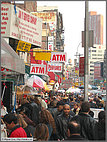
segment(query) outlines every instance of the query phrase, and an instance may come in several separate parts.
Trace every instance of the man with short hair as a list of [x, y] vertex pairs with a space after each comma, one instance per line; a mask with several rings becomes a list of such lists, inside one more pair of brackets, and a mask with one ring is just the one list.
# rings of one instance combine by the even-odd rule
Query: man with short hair
[[53, 113], [52, 113], [55, 121], [57, 117], [57, 116], [61, 114], [63, 111], [63, 106], [66, 104], [62, 101], [58, 101], [56, 107], [57, 107], [55, 112], [54, 110]]
[[66, 140], [68, 137], [67, 133], [68, 127], [68, 122], [70, 122], [70, 121], [73, 116], [70, 115], [70, 106], [67, 104], [65, 104], [63, 108], [63, 113], [61, 113], [61, 114], [57, 116], [56, 121], [56, 125], [57, 135], [59, 140]]
[[68, 133], [69, 137], [68, 140], [85, 140], [80, 134], [80, 123], [79, 125], [76, 121], [72, 121], [68, 123]]
[[82, 136], [87, 139], [89, 140], [93, 140], [94, 138], [94, 134], [93, 136], [94, 132], [94, 129], [96, 122], [94, 118], [93, 118], [89, 115], [90, 107], [90, 103], [86, 101], [82, 103], [81, 106], [81, 112], [77, 115], [72, 118], [72, 121], [75, 121], [80, 124], [81, 136]]
[[13, 138], [27, 138], [27, 135], [25, 131], [21, 126], [17, 124], [17, 118], [14, 113], [8, 113], [10, 114], [6, 114], [3, 119], [4, 123], [5, 123], [8, 130], [10, 130], [10, 132], [8, 136], [8, 137]]

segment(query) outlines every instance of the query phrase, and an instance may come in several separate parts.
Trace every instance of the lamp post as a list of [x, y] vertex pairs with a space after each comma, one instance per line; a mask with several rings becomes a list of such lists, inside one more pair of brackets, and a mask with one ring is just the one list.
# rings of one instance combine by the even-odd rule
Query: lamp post
[[[77, 47], [77, 51], [75, 56], [74, 54], [74, 56], [78, 57], [78, 69], [79, 67], [79, 62], [80, 56], [84, 55], [79, 53], [78, 54], [78, 49], [80, 45], [82, 42], [80, 42]], [[78, 73], [78, 82], [80, 82], [79, 75]]]

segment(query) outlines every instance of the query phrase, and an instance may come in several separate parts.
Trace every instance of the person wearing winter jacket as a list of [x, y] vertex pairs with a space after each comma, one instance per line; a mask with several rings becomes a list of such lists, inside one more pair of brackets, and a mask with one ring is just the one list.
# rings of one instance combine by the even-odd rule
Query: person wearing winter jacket
[[67, 104], [65, 104], [63, 108], [63, 113], [62, 113], [59, 115], [58, 116], [56, 119], [56, 124], [57, 136], [59, 140], [66, 140], [68, 137], [67, 131], [68, 129], [68, 124], [73, 116], [71, 115], [70, 114], [70, 106]]
[[106, 122], [105, 118], [106, 116], [105, 115], [105, 111], [100, 111], [98, 114], [98, 121], [95, 126], [94, 135], [95, 136], [94, 139], [97, 140], [105, 140], [106, 132], [106, 131], [105, 128], [106, 130], [105, 125], [106, 127], [105, 120]]
[[6, 114], [3, 118], [4, 123], [5, 123], [8, 130], [9, 130], [8, 135], [8, 137], [13, 138], [27, 138], [27, 135], [24, 129], [19, 125], [18, 126], [17, 119], [17, 118], [14, 113], [8, 113], [10, 114]]
[[75, 115], [72, 119], [72, 121], [75, 121], [80, 124], [80, 128], [81, 134], [82, 137], [88, 140], [94, 140], [94, 132], [95, 128], [96, 120], [89, 115], [90, 107], [90, 103], [86, 101], [84, 101], [81, 105], [81, 112], [77, 115]]

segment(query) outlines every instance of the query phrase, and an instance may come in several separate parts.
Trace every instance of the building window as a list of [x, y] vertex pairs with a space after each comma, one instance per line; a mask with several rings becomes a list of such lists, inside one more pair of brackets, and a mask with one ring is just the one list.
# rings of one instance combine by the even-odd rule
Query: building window
[[94, 59], [98, 59], [96, 58], [91, 58]]
[[98, 54], [98, 56], [102, 56], [102, 54]]
[[94, 71], [94, 69], [90, 69], [90, 71]]
[[103, 58], [99, 58], [97, 59], [101, 59]]
[[102, 53], [102, 50], [98, 50], [99, 53]]
[[92, 73], [90, 73], [90, 75], [95, 75]]
[[96, 50], [92, 50], [92, 52], [96, 52]]
[[96, 56], [96, 54], [92, 54], [92, 56]]
[[91, 66], [89, 67], [93, 67], [95, 66]]

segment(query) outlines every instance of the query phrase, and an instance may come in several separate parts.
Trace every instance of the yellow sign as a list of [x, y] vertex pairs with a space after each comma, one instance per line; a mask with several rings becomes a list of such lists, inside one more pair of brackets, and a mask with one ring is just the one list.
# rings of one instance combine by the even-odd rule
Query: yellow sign
[[56, 12], [32, 12], [32, 14], [40, 18], [42, 18], [42, 20], [46, 22], [47, 20], [47, 22], [54, 21], [55, 21], [56, 14], [54, 13]]
[[76, 81], [75, 86], [78, 86], [78, 82], [77, 83]]
[[29, 52], [31, 47], [31, 44], [23, 41], [19, 41], [17, 46], [17, 50], [27, 52]]
[[79, 74], [79, 70], [75, 70], [75, 72], [78, 76]]
[[35, 55], [35, 60], [39, 60], [50, 61], [51, 57], [51, 53], [41, 52], [36, 52]]

